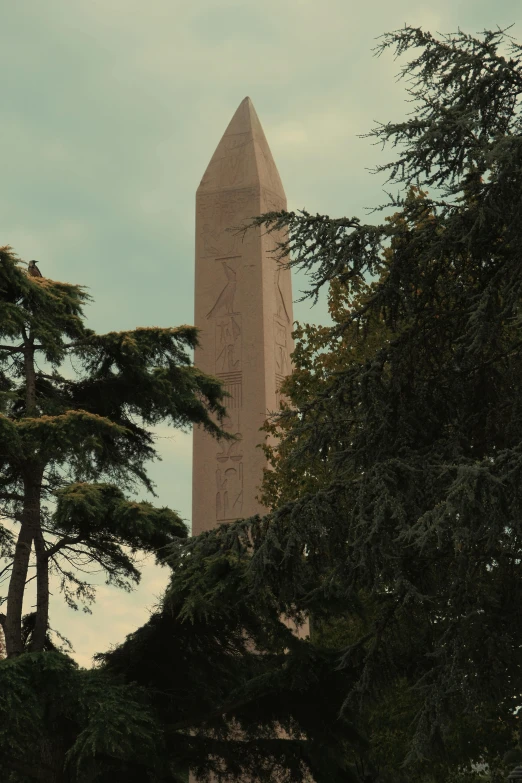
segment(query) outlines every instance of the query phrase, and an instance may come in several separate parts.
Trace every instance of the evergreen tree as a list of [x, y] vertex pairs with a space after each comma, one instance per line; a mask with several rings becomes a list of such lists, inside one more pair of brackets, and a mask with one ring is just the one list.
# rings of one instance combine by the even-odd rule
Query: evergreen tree
[[[84, 325], [82, 306], [87, 298], [81, 287], [27, 275], [9, 247], [0, 250], [0, 328], [2, 332], [0, 390], [1, 461], [0, 500], [3, 517], [20, 525], [16, 541], [9, 528], [0, 527], [0, 540], [9, 586], [5, 612], [0, 619], [6, 631], [8, 658], [0, 663], [0, 759], [10, 783], [42, 780], [54, 783], [107, 783], [112, 780], [185, 782], [189, 766], [201, 775], [212, 772], [220, 779], [247, 774], [260, 780], [301, 781], [304, 769], [314, 769], [317, 781], [346, 781], [345, 744], [365, 742], [347, 719], [337, 720], [346, 673], [335, 672], [329, 651], [310, 651], [280, 622], [278, 609], [269, 591], [259, 591], [255, 600], [244, 600], [241, 591], [248, 555], [235, 557], [208, 551], [202, 571], [183, 559], [179, 567], [207, 592], [218, 585], [223, 599], [218, 611], [199, 611], [196, 592], [171, 585], [159, 612], [117, 649], [100, 657], [97, 670], [81, 670], [67, 654], [68, 641], [58, 633], [62, 646], [52, 639], [49, 621], [49, 573], [61, 574], [61, 588], [70, 607], [93, 600], [92, 590], [74, 569], [91, 563], [104, 569], [109, 582], [127, 589], [140, 578], [134, 555], [151, 551], [162, 565], [178, 567], [177, 557], [188, 530], [173, 511], [127, 497], [140, 483], [151, 490], [145, 463], [156, 455], [149, 427], [164, 419], [178, 426], [198, 423], [218, 437], [223, 433], [215, 422], [224, 413], [221, 384], [192, 367], [186, 350], [196, 344], [195, 328], [150, 328], [98, 336]], [[36, 555], [37, 611], [21, 616], [32, 546]], [[288, 741], [277, 736], [280, 726], [300, 738]]]
[[[362, 593], [372, 604], [371, 626], [346, 648], [339, 665], [358, 668], [358, 679], [346, 694], [345, 706], [358, 705], [361, 710], [406, 672], [413, 700], [420, 700], [405, 762], [410, 769], [426, 760], [446, 759], [459, 716], [474, 729], [490, 715], [510, 738], [522, 689], [519, 653], [522, 640], [521, 585], [522, 421], [520, 399], [522, 269], [519, 262], [522, 228], [521, 47], [502, 30], [473, 37], [462, 32], [438, 38], [420, 29], [407, 27], [383, 37], [378, 52], [393, 47], [399, 55], [416, 48], [416, 56], [402, 69], [415, 108], [407, 122], [381, 124], [369, 136], [399, 148], [395, 161], [377, 168], [405, 189], [389, 203], [400, 212], [400, 219], [372, 225], [353, 219], [288, 212], [270, 213], [254, 220], [252, 225], [290, 232], [279, 248], [280, 258], [311, 273], [311, 297], [328, 283], [350, 298], [382, 269], [386, 249], [394, 244], [385, 275], [376, 281], [365, 303], [350, 310], [329, 331], [328, 340], [342, 342], [355, 326], [364, 342], [370, 340], [375, 322], [383, 334], [369, 343], [363, 359], [340, 366], [333, 356], [315, 393], [281, 418], [290, 453], [285, 469], [293, 471], [294, 490], [268, 516], [234, 523], [186, 545], [182, 552], [196, 570], [214, 540], [221, 550], [249, 551], [247, 590], [271, 590], [284, 612], [353, 613]], [[203, 595], [207, 608], [220, 599], [218, 588]], [[424, 198], [411, 198], [412, 185], [424, 192]], [[176, 569], [174, 579], [181, 590], [183, 576]]]
[[[97, 657], [98, 668], [82, 670], [66, 655], [56, 649], [14, 656], [0, 663], [0, 756], [12, 783], [42, 780], [52, 783], [108, 783], [117, 779], [134, 783], [185, 783], [188, 767], [202, 779], [211, 772], [217, 781], [244, 779], [266, 782], [299, 783], [308, 769], [317, 783], [358, 783], [346, 759], [348, 747], [364, 748], [365, 740], [351, 720], [338, 715], [344, 692], [352, 680], [351, 672], [335, 670], [335, 653], [295, 638], [279, 618], [275, 602], [268, 592], [258, 592], [257, 601], [243, 597], [246, 560], [214, 555], [207, 558], [203, 574], [196, 574], [187, 563], [192, 580], [212, 591], [217, 584], [222, 596], [221, 607], [209, 613], [199, 611], [197, 596], [168, 591], [159, 612], [115, 650]], [[279, 736], [281, 727], [294, 739]], [[190, 607], [191, 621], [187, 621], [184, 609]]]
[[[382, 315], [375, 314], [365, 336], [353, 322], [340, 333], [337, 329], [312, 325], [298, 325], [294, 333], [296, 345], [293, 355], [294, 371], [284, 382], [286, 400], [284, 415], [266, 425], [265, 429], [273, 437], [265, 448], [271, 469], [264, 472], [263, 501], [268, 507], [275, 508], [328, 484], [337, 455], [335, 447], [321, 453], [309, 450], [304, 461], [302, 437], [298, 438], [295, 430], [300, 410], [321, 396], [328, 396], [332, 374], [345, 371], [354, 364], [362, 364], [391, 339], [392, 333], [386, 326]], [[411, 689], [410, 667], [412, 662], [411, 649], [403, 645], [400, 671], [374, 695], [360, 715], [359, 727], [368, 737], [368, 747], [350, 747], [347, 754], [361, 777], [375, 775], [379, 781], [460, 781], [467, 767], [466, 780], [482, 780], [479, 772], [472, 773], [472, 763], [482, 758], [497, 759], [512, 742], [514, 721], [499, 721], [495, 706], [471, 718], [455, 718], [451, 734], [447, 739], [444, 760], [435, 767], [433, 762], [412, 764], [406, 772], [400, 768], [413, 735], [411, 728], [423, 700]], [[338, 656], [368, 632], [375, 617], [375, 602], [362, 589], [359, 594], [358, 613], [344, 613], [333, 605], [327, 605], [311, 620], [313, 644], [337, 651]], [[329, 312], [335, 325], [344, 324], [348, 316], [366, 305], [378, 283], [384, 281], [395, 252], [404, 245], [401, 239], [393, 238], [383, 257], [376, 283], [360, 281], [351, 292], [348, 286], [334, 279], [329, 287], [328, 298]], [[415, 198], [421, 205], [426, 195], [413, 187], [408, 195], [408, 202]], [[400, 211], [386, 220], [399, 226], [405, 225]], [[407, 624], [399, 630], [404, 639], [418, 629]], [[419, 646], [427, 648], [429, 641], [423, 638]], [[431, 214], [425, 213], [423, 220], [431, 220]], [[296, 458], [295, 450], [302, 450]]]
[[153, 552], [158, 562], [163, 562], [162, 548], [188, 531], [176, 512], [127, 498], [125, 494], [141, 485], [153, 492], [145, 464], [157, 455], [150, 426], [165, 421], [179, 427], [198, 424], [216, 436], [222, 433], [217, 420], [224, 414], [222, 386], [192, 366], [187, 351], [196, 345], [197, 331], [192, 327], [165, 328], [151, 327], [99, 335], [85, 325], [83, 307], [88, 297], [83, 287], [28, 275], [9, 247], [0, 248], [0, 389], [0, 510], [3, 518], [19, 524], [16, 539], [7, 527], [0, 526], [0, 554], [8, 561], [1, 574], [9, 580], [5, 612], [1, 616], [8, 658], [24, 651], [22, 609], [33, 547], [36, 563], [37, 604], [30, 633], [29, 650], [36, 652], [44, 650], [49, 626], [49, 574], [57, 574], [66, 602], [75, 610], [80, 600], [87, 609], [95, 594], [88, 582], [81, 579], [77, 569], [94, 564], [105, 572], [108, 582], [128, 590], [141, 577], [134, 561], [137, 552]]
[[[336, 671], [334, 652], [297, 638], [280, 619], [277, 605], [269, 591], [259, 590], [256, 597], [245, 597], [247, 558], [216, 552], [213, 538], [203, 566], [185, 562], [187, 589], [177, 590], [175, 575], [162, 603], [162, 609], [114, 651], [98, 656], [103, 671], [128, 683], [136, 683], [151, 695], [165, 739], [165, 757], [173, 770], [188, 766], [200, 780], [211, 774], [211, 780], [222, 782], [241, 779], [270, 783], [274, 781], [301, 783], [310, 771], [315, 783], [358, 783], [347, 760], [348, 748], [365, 748], [366, 741], [349, 714], [338, 719], [344, 691], [354, 679], [351, 671]], [[208, 608], [206, 594], [217, 589], [222, 596], [218, 606]]]

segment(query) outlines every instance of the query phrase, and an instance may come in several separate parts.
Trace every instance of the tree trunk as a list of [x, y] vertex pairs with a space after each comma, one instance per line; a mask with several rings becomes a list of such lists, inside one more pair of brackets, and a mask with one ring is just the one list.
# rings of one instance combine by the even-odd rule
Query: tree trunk
[[22, 608], [32, 542], [32, 532], [27, 524], [22, 523], [16, 546], [12, 572], [9, 584], [6, 613], [4, 626], [5, 642], [7, 657], [12, 657], [23, 652], [21, 632]]
[[39, 533], [41, 536], [40, 525], [40, 504], [42, 469], [38, 465], [27, 466], [24, 478], [24, 503], [21, 526], [16, 546], [12, 572], [9, 585], [5, 623], [4, 627], [7, 657], [12, 657], [23, 652], [21, 628], [23, 601], [33, 538]]
[[36, 415], [36, 375], [34, 361], [34, 356], [35, 350], [33, 346], [33, 338], [27, 337], [24, 332], [24, 363], [26, 387], [26, 391], [25, 400], [26, 404], [25, 414], [27, 417]]
[[[16, 546], [12, 572], [9, 585], [6, 616], [4, 626], [7, 657], [12, 657], [23, 652], [21, 629], [23, 602], [32, 545], [34, 540], [37, 559], [37, 605], [35, 625], [31, 647], [33, 651], [43, 650], [48, 623], [48, 603], [49, 599], [48, 576], [48, 565], [45, 556], [45, 548], [40, 523], [41, 483], [44, 469], [37, 461], [27, 461], [23, 469], [24, 499], [20, 530]], [[24, 332], [24, 363], [26, 387], [25, 402], [25, 415], [28, 417], [37, 415], [36, 402], [36, 380], [33, 338]]]
[[37, 580], [37, 595], [35, 624], [33, 629], [30, 650], [33, 652], [41, 652], [44, 648], [46, 636], [48, 628], [49, 608], [49, 564], [46, 552], [42, 531], [39, 527], [35, 532], [34, 537], [34, 543], [36, 558]]

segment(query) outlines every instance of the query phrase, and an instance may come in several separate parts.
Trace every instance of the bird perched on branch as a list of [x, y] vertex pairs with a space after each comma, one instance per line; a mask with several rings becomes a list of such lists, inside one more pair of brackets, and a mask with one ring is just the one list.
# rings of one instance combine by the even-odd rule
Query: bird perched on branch
[[29, 276], [36, 277], [43, 277], [39, 269], [36, 265], [36, 261], [32, 259], [29, 263], [28, 268], [28, 272]]

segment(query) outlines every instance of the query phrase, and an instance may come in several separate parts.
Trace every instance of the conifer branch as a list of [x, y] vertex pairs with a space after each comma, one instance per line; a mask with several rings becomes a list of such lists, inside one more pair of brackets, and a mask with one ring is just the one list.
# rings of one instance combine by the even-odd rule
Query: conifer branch
[[13, 347], [13, 346], [4, 345], [0, 345], [0, 350], [1, 350], [7, 353], [22, 353], [24, 349], [24, 345], [22, 343], [21, 345]]

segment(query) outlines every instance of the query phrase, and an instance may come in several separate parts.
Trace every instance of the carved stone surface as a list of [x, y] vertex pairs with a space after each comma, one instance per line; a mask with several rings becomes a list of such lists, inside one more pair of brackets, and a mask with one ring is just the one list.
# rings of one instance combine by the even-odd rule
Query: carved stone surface
[[243, 464], [240, 456], [237, 466], [231, 466], [223, 469], [219, 468], [216, 471], [216, 482], [217, 486], [216, 503], [216, 520], [220, 522], [223, 521], [233, 520], [241, 517], [243, 504]]
[[218, 375], [234, 373], [239, 373], [242, 368], [242, 348], [241, 315], [238, 313], [230, 313], [230, 314], [216, 318], [216, 333], [215, 337], [216, 365], [215, 371]]
[[195, 353], [195, 365], [220, 379], [229, 395], [226, 402], [229, 417], [226, 427], [238, 440], [218, 443], [198, 428], [194, 433], [193, 479], [193, 534], [209, 529], [219, 522], [265, 512], [256, 499], [266, 462], [262, 450], [257, 447], [265, 439], [260, 429], [268, 415], [279, 406], [278, 388], [283, 377], [290, 372], [292, 305], [290, 273], [272, 257], [276, 242], [285, 238], [282, 232], [268, 234], [263, 230], [249, 230], [244, 236], [227, 230], [242, 225], [261, 212], [286, 210], [286, 199], [279, 175], [251, 100], [247, 97], [239, 106], [213, 156], [202, 179], [196, 195], [196, 271], [195, 324], [200, 330], [200, 346]]

